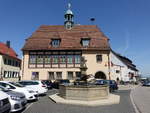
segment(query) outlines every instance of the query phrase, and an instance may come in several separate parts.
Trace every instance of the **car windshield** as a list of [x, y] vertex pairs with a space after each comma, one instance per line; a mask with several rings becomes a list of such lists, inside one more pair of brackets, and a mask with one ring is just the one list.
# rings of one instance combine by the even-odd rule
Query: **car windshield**
[[70, 83], [69, 80], [60, 80], [60, 83]]
[[33, 81], [21, 81], [23, 82], [18, 82], [21, 84], [26, 86], [29, 85], [38, 85], [40, 83]]
[[108, 80], [109, 84], [115, 84], [115, 81], [111, 80]]
[[107, 84], [107, 81], [103, 80], [98, 80], [95, 82], [102, 84]]
[[50, 85], [51, 83], [51, 81], [42, 81], [43, 85], [44, 84]]
[[18, 83], [12, 82], [8, 82], [18, 87], [24, 87], [24, 85]]
[[9, 92], [11, 90], [1, 87], [0, 86], [0, 91]]

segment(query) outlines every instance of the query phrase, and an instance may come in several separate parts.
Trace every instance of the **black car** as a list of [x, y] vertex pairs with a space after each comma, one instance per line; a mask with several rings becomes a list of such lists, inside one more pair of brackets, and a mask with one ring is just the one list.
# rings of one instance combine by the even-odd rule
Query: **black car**
[[41, 82], [46, 85], [46, 86], [48, 89], [52, 89], [52, 81], [50, 80], [42, 80]]

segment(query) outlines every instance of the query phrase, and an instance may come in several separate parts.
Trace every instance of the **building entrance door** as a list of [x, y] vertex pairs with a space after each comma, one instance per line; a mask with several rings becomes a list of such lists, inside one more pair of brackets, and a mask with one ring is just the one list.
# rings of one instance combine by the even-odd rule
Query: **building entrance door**
[[106, 80], [106, 75], [101, 71], [97, 72], [95, 75], [95, 79], [102, 79]]

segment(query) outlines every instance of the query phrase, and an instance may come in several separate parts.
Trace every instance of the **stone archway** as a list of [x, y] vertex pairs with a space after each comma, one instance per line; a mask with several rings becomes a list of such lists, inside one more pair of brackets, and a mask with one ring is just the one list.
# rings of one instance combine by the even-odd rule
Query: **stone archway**
[[106, 76], [102, 71], [98, 71], [97, 73], [96, 71], [95, 78], [96, 79], [102, 79], [106, 80]]

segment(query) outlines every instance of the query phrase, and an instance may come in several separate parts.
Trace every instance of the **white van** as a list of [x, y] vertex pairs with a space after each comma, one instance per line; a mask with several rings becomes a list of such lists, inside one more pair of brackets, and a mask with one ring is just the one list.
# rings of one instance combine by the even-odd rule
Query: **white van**
[[3, 112], [8, 113], [9, 113], [11, 108], [10, 101], [9, 103], [8, 95], [1, 91], [0, 92], [0, 113], [5, 113]]

